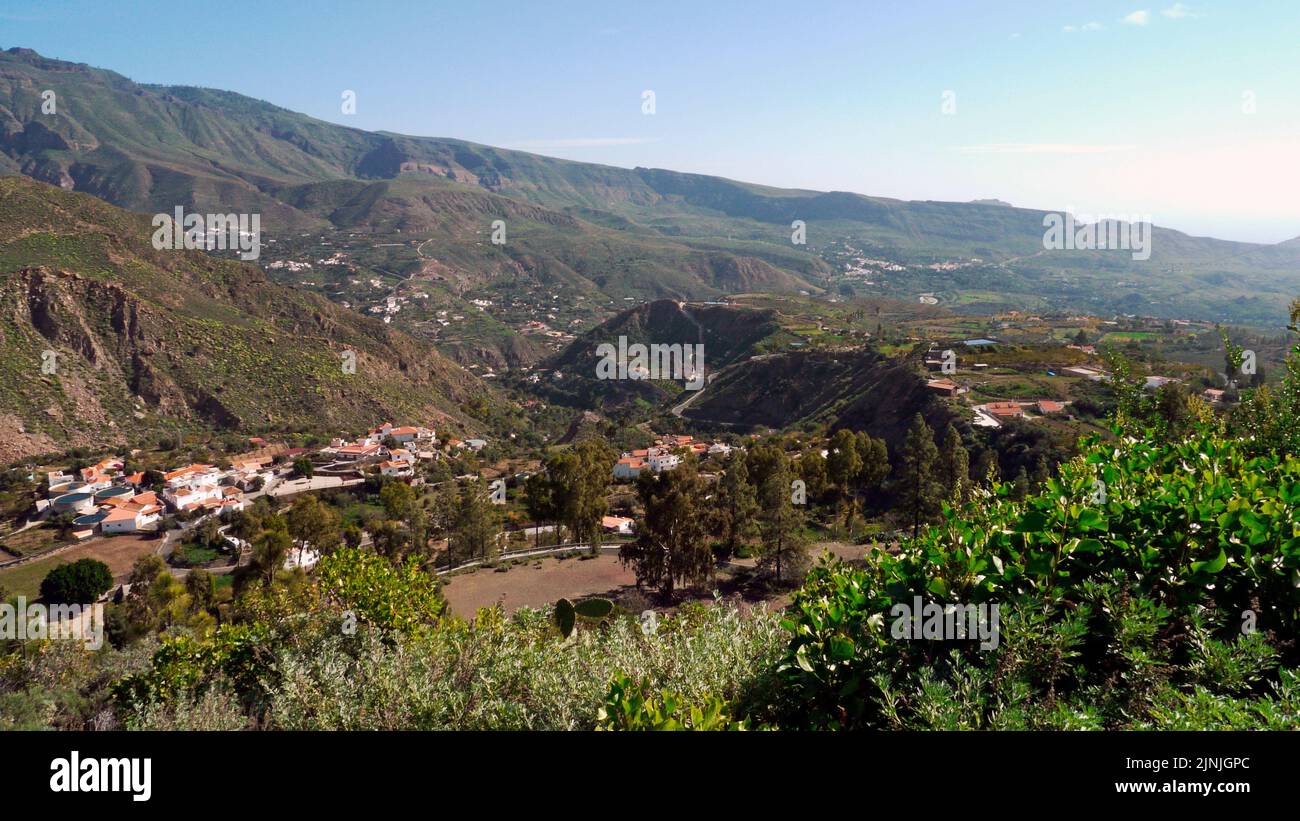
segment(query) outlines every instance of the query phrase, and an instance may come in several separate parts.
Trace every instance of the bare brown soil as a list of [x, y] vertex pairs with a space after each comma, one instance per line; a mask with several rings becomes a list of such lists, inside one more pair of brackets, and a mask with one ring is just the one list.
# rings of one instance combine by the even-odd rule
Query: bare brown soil
[[[514, 565], [505, 573], [486, 568], [448, 577], [443, 591], [453, 614], [471, 618], [478, 608], [501, 604], [507, 613], [523, 607], [540, 608], [563, 598], [577, 599], [594, 596], [608, 597], [629, 610], [662, 609], [670, 605], [647, 591], [637, 591], [633, 571], [623, 567], [615, 555], [602, 555], [592, 558], [541, 558], [524, 565]], [[789, 592], [774, 591], [756, 575], [753, 559], [738, 559], [729, 567], [720, 569], [711, 588], [680, 591], [675, 603], [692, 600], [711, 600], [715, 589], [724, 596], [734, 596], [747, 603], [767, 602], [770, 607], [782, 607], [789, 603]], [[863, 559], [865, 546], [823, 542], [816, 547], [848, 561]]]

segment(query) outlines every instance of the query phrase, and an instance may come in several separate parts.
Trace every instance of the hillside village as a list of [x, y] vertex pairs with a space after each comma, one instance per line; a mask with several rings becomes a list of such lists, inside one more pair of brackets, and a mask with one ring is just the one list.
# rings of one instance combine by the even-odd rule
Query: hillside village
[[[476, 454], [489, 444], [480, 438], [438, 440], [434, 428], [384, 423], [351, 440], [336, 438], [320, 448], [289, 448], [273, 445], [257, 436], [248, 441], [259, 449], [230, 460], [228, 468], [206, 463], [185, 464], [163, 471], [126, 471], [126, 460], [111, 456], [75, 472], [56, 467], [43, 473], [44, 498], [38, 499], [26, 525], [30, 527], [70, 516], [70, 540], [80, 542], [99, 537], [154, 533], [164, 528], [169, 517], [181, 518], [190, 527], [211, 516], [225, 522], [259, 496], [282, 497], [315, 490], [350, 487], [363, 481], [365, 474], [420, 485], [416, 466], [462, 450]], [[633, 481], [644, 471], [660, 473], [679, 467], [686, 453], [701, 458], [729, 456], [734, 447], [720, 441], [704, 442], [685, 434], [655, 436], [653, 446], [623, 452], [612, 468], [611, 479], [617, 482]], [[612, 516], [604, 523], [607, 532], [629, 534], [634, 528], [634, 518]], [[296, 477], [297, 462], [304, 458], [313, 464], [312, 477]], [[500, 471], [485, 468], [479, 475], [487, 480], [500, 475]]]
[[[154, 531], [166, 515], [225, 517], [244, 509], [248, 500], [262, 494], [278, 495], [358, 482], [364, 469], [374, 470], [384, 477], [409, 480], [418, 461], [438, 459], [443, 453], [439, 448], [481, 450], [487, 443], [481, 439], [439, 441], [431, 427], [381, 424], [351, 442], [338, 437], [319, 449], [274, 447], [258, 436], [248, 440], [260, 450], [232, 459], [229, 468], [200, 463], [179, 466], [169, 470], [126, 473], [124, 460], [111, 456], [71, 474], [61, 467], [44, 472], [45, 498], [37, 501], [29, 525], [64, 514], [72, 515], [72, 537], [79, 542], [97, 535], [105, 536]], [[320, 478], [308, 480], [301, 488], [288, 479], [294, 471], [293, 460], [305, 457], [320, 465], [312, 470]]]
[[713, 456], [724, 458], [730, 455], [733, 447], [721, 442], [696, 442], [691, 434], [656, 437], [654, 446], [623, 452], [613, 468], [613, 478], [617, 480], [634, 480], [643, 472], [648, 470], [654, 473], [660, 473], [676, 468], [681, 464], [683, 452], [688, 452], [699, 458]]

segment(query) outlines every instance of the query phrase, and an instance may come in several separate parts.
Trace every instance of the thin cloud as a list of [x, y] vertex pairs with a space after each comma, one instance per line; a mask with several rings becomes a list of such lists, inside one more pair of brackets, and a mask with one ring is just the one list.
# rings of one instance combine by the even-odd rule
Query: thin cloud
[[976, 154], [1097, 154], [1133, 150], [1135, 146], [1129, 145], [1080, 144], [1058, 143], [996, 143], [988, 144], [956, 147], [957, 152]]
[[1100, 31], [1105, 27], [1100, 23], [1095, 21], [1091, 21], [1081, 25], [1065, 25], [1062, 30], [1067, 33]]
[[1180, 2], [1176, 2], [1171, 6], [1162, 10], [1161, 13], [1164, 17], [1171, 19], [1182, 19], [1186, 18], [1199, 17], [1200, 15], [1196, 13], [1188, 6]]
[[1122, 22], [1129, 25], [1144, 26], [1150, 22], [1150, 12], [1146, 10], [1138, 10], [1129, 14], [1122, 19]]

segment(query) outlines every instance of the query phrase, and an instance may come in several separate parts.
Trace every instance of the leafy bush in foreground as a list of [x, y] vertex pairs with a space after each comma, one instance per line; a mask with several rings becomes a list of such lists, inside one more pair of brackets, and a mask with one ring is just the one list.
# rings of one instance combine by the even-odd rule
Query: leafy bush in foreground
[[693, 705], [679, 693], [662, 690], [656, 692], [648, 680], [636, 682], [620, 674], [611, 684], [605, 703], [598, 715], [601, 730], [652, 730], [657, 731], [680, 730], [710, 731], [717, 730], [745, 730], [745, 723], [732, 720], [728, 712], [730, 708], [727, 702], [716, 696], [708, 696], [702, 706]]
[[[946, 510], [944, 520], [895, 555], [876, 554], [864, 569], [823, 563], [797, 593], [786, 625], [794, 635], [776, 672], [771, 697], [747, 706], [753, 715], [784, 727], [1010, 728], [1078, 728], [1213, 725], [1209, 702], [1220, 697], [1238, 726], [1300, 726], [1294, 673], [1277, 668], [1299, 664], [1294, 641], [1300, 597], [1300, 458], [1248, 454], [1242, 444], [1209, 432], [1182, 442], [1130, 440], [1111, 446], [1095, 440], [1037, 495], [1019, 504], [1001, 487], [961, 511]], [[997, 604], [1002, 612], [998, 647], [977, 653], [972, 641], [907, 641], [891, 637], [892, 606], [919, 598], [941, 604]]]

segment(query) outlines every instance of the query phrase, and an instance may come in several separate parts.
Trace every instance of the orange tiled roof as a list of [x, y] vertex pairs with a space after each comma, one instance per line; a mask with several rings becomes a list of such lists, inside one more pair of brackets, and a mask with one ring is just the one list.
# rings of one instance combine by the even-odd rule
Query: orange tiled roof
[[164, 479], [168, 481], [208, 470], [212, 468], [212, 465], [202, 464], [193, 464], [164, 474]]

